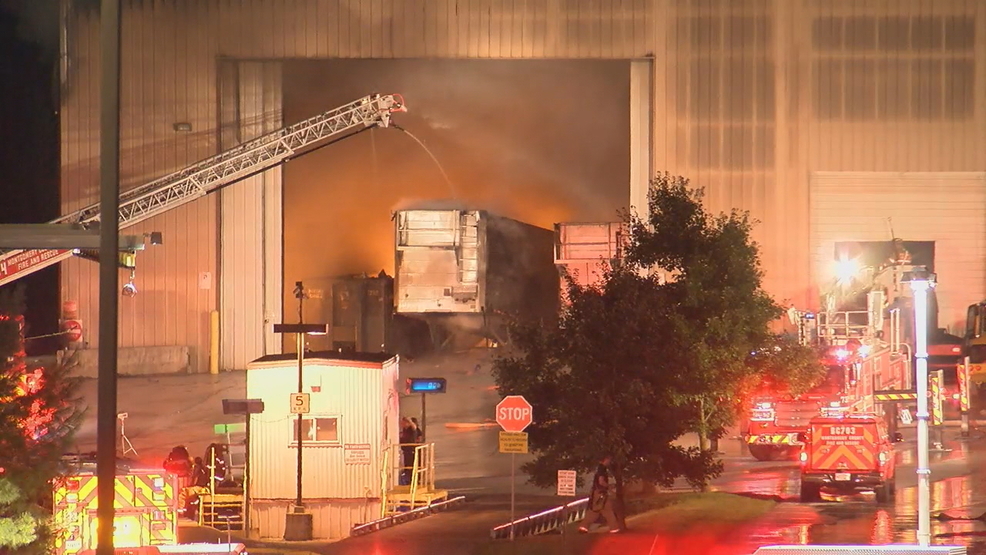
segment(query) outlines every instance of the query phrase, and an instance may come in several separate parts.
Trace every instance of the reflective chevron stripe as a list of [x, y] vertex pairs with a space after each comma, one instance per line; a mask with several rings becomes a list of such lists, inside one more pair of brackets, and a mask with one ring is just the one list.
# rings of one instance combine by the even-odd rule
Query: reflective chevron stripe
[[792, 434], [766, 434], [756, 435], [752, 434], [746, 437], [747, 444], [774, 445], [793, 445], [798, 442], [792, 440]]
[[917, 395], [916, 391], [910, 390], [903, 390], [899, 391], [893, 390], [885, 390], [883, 391], [878, 391], [874, 392], [874, 400], [878, 402], [883, 401], [896, 401], [915, 400], [917, 399]]
[[[116, 476], [114, 487], [114, 506], [118, 513], [114, 523], [114, 540], [117, 547], [138, 547], [148, 545], [169, 545], [177, 543], [177, 514], [175, 506], [177, 488], [176, 477], [160, 473], [135, 473]], [[98, 480], [93, 474], [65, 477], [54, 491], [55, 553], [62, 555], [73, 555], [83, 550], [95, 547], [96, 512], [98, 508]]]

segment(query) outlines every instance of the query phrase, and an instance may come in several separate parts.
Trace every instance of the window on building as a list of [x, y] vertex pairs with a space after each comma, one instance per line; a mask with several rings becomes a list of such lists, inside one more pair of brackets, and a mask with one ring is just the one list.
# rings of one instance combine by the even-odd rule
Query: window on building
[[812, 28], [814, 91], [814, 113], [820, 119], [873, 120], [900, 119], [923, 120], [964, 119], [973, 116], [975, 21], [971, 16], [879, 17], [822, 17], [814, 19]]
[[[338, 416], [309, 416], [305, 415], [302, 419], [301, 431], [302, 430], [304, 444], [339, 444], [338, 425]], [[292, 445], [297, 445], [298, 437], [298, 425], [296, 416], [292, 416], [289, 420], [291, 428]]]
[[751, 170], [772, 168], [774, 163], [775, 67], [772, 52], [772, 35], [771, 20], [765, 15], [736, 14], [732, 15], [696, 15], [679, 18], [677, 29], [680, 43], [685, 50], [677, 75], [676, 106], [678, 113], [684, 116], [678, 133], [688, 147], [690, 164], [694, 167], [731, 170]]

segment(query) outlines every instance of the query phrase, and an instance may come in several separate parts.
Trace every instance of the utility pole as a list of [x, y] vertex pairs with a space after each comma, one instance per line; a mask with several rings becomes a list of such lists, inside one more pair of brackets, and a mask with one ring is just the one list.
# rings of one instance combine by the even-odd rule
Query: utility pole
[[102, 0], [100, 16], [101, 40], [100, 174], [100, 243], [98, 357], [97, 432], [97, 468], [98, 534], [97, 555], [113, 555], [115, 551], [113, 539], [116, 467], [117, 377], [118, 324], [119, 202], [120, 85], [121, 0]]

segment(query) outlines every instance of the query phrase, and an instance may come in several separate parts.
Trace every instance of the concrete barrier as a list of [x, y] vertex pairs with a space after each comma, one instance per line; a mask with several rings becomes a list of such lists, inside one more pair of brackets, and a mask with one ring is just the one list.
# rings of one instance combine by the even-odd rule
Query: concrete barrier
[[[135, 376], [169, 374], [184, 374], [193, 372], [189, 350], [189, 346], [156, 346], [152, 347], [136, 347], [120, 348], [118, 352], [118, 374], [122, 376]], [[58, 352], [56, 360], [60, 363], [69, 358], [69, 363], [74, 366], [73, 374], [78, 377], [91, 378], [96, 378], [98, 371], [98, 349], [84, 349], [75, 351], [62, 350]]]

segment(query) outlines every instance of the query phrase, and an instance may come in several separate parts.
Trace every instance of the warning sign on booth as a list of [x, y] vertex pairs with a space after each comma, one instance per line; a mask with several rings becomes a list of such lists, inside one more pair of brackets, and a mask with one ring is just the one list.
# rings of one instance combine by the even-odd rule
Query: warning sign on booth
[[371, 460], [371, 448], [370, 444], [344, 444], [344, 464], [349, 465], [369, 465]]

